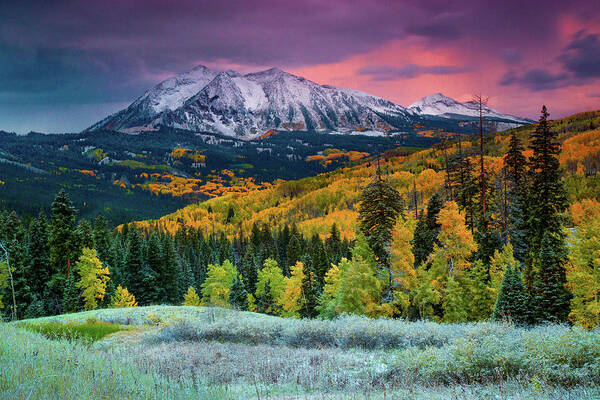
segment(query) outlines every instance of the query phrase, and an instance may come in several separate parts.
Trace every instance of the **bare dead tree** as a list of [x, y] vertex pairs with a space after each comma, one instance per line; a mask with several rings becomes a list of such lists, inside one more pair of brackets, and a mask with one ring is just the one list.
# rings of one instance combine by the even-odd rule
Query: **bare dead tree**
[[482, 212], [482, 220], [484, 228], [487, 227], [486, 212], [487, 212], [486, 203], [486, 182], [485, 178], [484, 157], [484, 140], [483, 129], [484, 113], [485, 111], [483, 107], [487, 105], [489, 98], [487, 97], [483, 97], [481, 93], [473, 95], [473, 101], [478, 104], [479, 123], [480, 145], [480, 178], [481, 190]]
[[13, 321], [17, 319], [17, 311], [15, 294], [14, 287], [12, 272], [11, 270], [8, 251], [2, 242], [0, 242], [0, 250], [2, 250], [4, 254], [4, 256], [6, 260], [7, 268], [11, 286], [13, 304], [12, 307], [12, 311], [11, 316]]

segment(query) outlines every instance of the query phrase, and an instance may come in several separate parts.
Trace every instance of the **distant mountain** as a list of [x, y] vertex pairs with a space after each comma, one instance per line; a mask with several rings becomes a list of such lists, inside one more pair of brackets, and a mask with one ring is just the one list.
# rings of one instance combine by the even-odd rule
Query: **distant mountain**
[[[430, 115], [451, 119], [470, 119], [479, 117], [479, 103], [472, 101], [461, 103], [440, 93], [436, 93], [425, 97], [411, 105], [406, 109], [423, 116]], [[489, 121], [503, 122], [507, 124], [511, 124], [514, 126], [503, 126], [504, 129], [521, 125], [536, 122], [532, 120], [511, 115], [501, 113], [484, 105], [483, 108], [485, 118]]]
[[[474, 110], [470, 103], [459, 103], [440, 94], [429, 96], [408, 108], [360, 91], [319, 84], [276, 68], [243, 75], [233, 71], [218, 72], [199, 66], [179, 76], [167, 79], [148, 91], [129, 106], [90, 127], [86, 131], [111, 130], [132, 133], [157, 129], [161, 126], [195, 131], [208, 132], [246, 138], [258, 137], [272, 129], [283, 131], [317, 131], [354, 134], [358, 132], [365, 132], [371, 135], [383, 135], [390, 132], [405, 131], [416, 125], [424, 126], [444, 118], [455, 121], [472, 117]], [[505, 115], [489, 109], [491, 115], [504, 122], [521, 125], [531, 122], [522, 118]]]

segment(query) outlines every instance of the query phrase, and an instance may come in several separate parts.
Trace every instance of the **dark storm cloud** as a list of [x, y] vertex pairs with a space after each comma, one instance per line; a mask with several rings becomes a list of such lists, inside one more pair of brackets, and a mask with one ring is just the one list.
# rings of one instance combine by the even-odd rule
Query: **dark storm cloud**
[[569, 84], [567, 73], [553, 73], [544, 69], [536, 68], [537, 69], [532, 69], [520, 75], [513, 71], [506, 73], [501, 79], [500, 84], [504, 86], [512, 85], [516, 84], [531, 90], [537, 91], [554, 89], [565, 86]]
[[580, 31], [575, 36], [571, 43], [567, 46], [563, 54], [560, 58], [567, 70], [573, 73], [574, 77], [583, 79], [600, 77], [600, 40], [598, 34], [589, 34], [584, 31]]
[[406, 79], [410, 79], [422, 75], [448, 75], [462, 73], [472, 70], [470, 68], [462, 66], [425, 66], [413, 64], [407, 64], [401, 67], [387, 66], [368, 67], [358, 70], [358, 74], [371, 76], [372, 80], [377, 81], [386, 81], [405, 78]]
[[[555, 0], [537, 1], [508, 0], [500, 2], [473, 0], [306, 0], [302, 1], [282, 0], [185, 0], [171, 1], [163, 0], [41, 1], [0, 1], [0, 125], [7, 114], [7, 104], [60, 104], [123, 102], [132, 100], [161, 79], [189, 69], [198, 64], [224, 65], [237, 64], [247, 67], [277, 66], [286, 69], [341, 62], [355, 55], [371, 52], [395, 40], [408, 40], [414, 49], [441, 49], [466, 59], [452, 64], [471, 65], [476, 72], [484, 64], [518, 62], [521, 56], [547, 48], [551, 49], [560, 37], [559, 20], [565, 13], [583, 20], [600, 13], [600, 3], [587, 0], [559, 1]], [[580, 34], [565, 51], [563, 64], [566, 72], [581, 78], [598, 76], [592, 65], [597, 58], [597, 33]], [[401, 66], [413, 62], [409, 58], [391, 71], [370, 74], [380, 81], [389, 77], [413, 77], [425, 74], [458, 73], [450, 67]], [[530, 87], [549, 87], [553, 85], [532, 83], [546, 79], [539, 72], [530, 71], [505, 81]], [[371, 65], [389, 65], [391, 61], [374, 59]], [[512, 54], [503, 54], [501, 49], [512, 49]], [[532, 69], [545, 67], [531, 64]]]
[[561, 52], [560, 56], [557, 58], [558, 66], [557, 70], [553, 72], [545, 68], [532, 68], [520, 74], [512, 70], [506, 73], [502, 78], [499, 83], [504, 86], [513, 85], [519, 85], [526, 88], [537, 91], [555, 89], [560, 87], [581, 85], [586, 83], [595, 78], [600, 77], [600, 42], [598, 34], [591, 34], [586, 31], [580, 31], [575, 34], [570, 42]]

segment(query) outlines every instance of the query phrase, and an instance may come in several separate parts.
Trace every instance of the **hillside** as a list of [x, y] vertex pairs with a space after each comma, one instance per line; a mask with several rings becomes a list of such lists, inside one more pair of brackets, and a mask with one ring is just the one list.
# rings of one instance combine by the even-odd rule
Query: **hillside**
[[[255, 223], [264, 224], [279, 228], [296, 222], [300, 231], [307, 236], [317, 233], [323, 235], [328, 233], [332, 224], [336, 223], [341, 230], [343, 237], [352, 238], [356, 231], [357, 204], [360, 191], [374, 176], [376, 165], [374, 158], [370, 159], [357, 165], [299, 180], [279, 183], [268, 189], [224, 196], [189, 206], [156, 220], [136, 222], [137, 226], [147, 229], [158, 229], [173, 233], [183, 226], [202, 230], [207, 234], [223, 232], [231, 237], [241, 232], [248, 234]], [[551, 122], [552, 129], [557, 131], [562, 144], [560, 159], [570, 203], [575, 203], [587, 198], [597, 198], [600, 187], [600, 180], [597, 175], [600, 164], [600, 110], [578, 114]], [[408, 207], [414, 211], [415, 197], [417, 209], [422, 210], [433, 193], [443, 187], [446, 177], [444, 169], [446, 157], [451, 158], [459, 150], [455, 139], [444, 148], [441, 144], [409, 155], [389, 151], [382, 156], [381, 165], [387, 177], [404, 197]], [[529, 133], [535, 129], [535, 124], [494, 134], [487, 134], [485, 167], [497, 177], [503, 165], [502, 158], [508, 146], [508, 137], [514, 131], [526, 143]], [[473, 158], [477, 138], [463, 136], [462, 149]], [[235, 217], [227, 224], [227, 217], [230, 207], [235, 211]]]
[[[245, 399], [268, 398], [288, 399], [323, 398], [332, 399], [385, 398], [436, 399], [481, 399], [483, 394], [492, 398], [537, 399], [562, 398], [594, 399], [599, 397], [597, 371], [600, 358], [600, 332], [553, 325], [525, 329], [498, 323], [443, 324], [346, 316], [334, 321], [312, 320], [294, 320], [224, 309], [199, 307], [155, 306], [149, 307], [98, 310], [0, 325], [0, 364], [2, 368], [2, 394], [5, 398], [56, 399], [86, 398], [153, 399]], [[88, 336], [94, 326], [104, 326], [118, 332], [105, 336]], [[68, 327], [85, 332], [80, 337], [67, 334]]]
[[61, 187], [68, 191], [77, 207], [87, 219], [102, 212], [114, 225], [137, 219], [157, 218], [191, 203], [229, 193], [242, 193], [258, 188], [265, 188], [278, 179], [293, 180], [332, 170], [347, 163], [399, 146], [414, 146], [427, 147], [439, 141], [439, 137], [397, 135], [392, 137], [344, 136], [336, 135], [271, 131], [268, 135], [251, 141], [210, 134], [203, 134], [166, 128], [134, 135], [110, 131], [47, 135], [33, 133], [23, 136], [0, 132], [0, 207], [36, 215], [48, 206]]

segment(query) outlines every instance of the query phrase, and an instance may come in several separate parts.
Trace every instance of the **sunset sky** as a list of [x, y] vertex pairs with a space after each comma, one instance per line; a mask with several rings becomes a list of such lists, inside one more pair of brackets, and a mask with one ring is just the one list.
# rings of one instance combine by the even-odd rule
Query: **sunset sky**
[[482, 92], [490, 97], [489, 105], [503, 112], [537, 119], [541, 104], [545, 102], [554, 118], [591, 109], [600, 109], [600, 0], [540, 1], [523, 0], [485, 1], [472, 0], [322, 1], [214, 1], [103, 0], [99, 1], [3, 1], [0, 5], [0, 130], [15, 131], [68, 132], [77, 131], [126, 106], [147, 89], [164, 79], [201, 64], [214, 68], [248, 72], [275, 66], [319, 83], [359, 89], [406, 106], [426, 95], [439, 92], [462, 101], [470, 99], [473, 93]]

